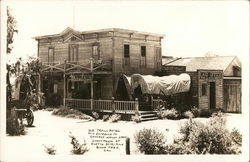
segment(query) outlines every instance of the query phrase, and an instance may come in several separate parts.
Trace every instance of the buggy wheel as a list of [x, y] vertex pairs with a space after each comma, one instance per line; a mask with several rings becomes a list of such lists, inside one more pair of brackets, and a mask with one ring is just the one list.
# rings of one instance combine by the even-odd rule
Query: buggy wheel
[[27, 109], [26, 116], [28, 126], [32, 126], [33, 122], [34, 122], [34, 118], [33, 111], [29, 109], [28, 111]]

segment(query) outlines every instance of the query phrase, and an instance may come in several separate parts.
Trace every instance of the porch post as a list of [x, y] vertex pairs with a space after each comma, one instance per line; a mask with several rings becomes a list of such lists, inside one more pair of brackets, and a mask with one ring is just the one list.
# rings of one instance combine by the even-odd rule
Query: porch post
[[90, 64], [91, 68], [90, 66], [91, 74], [91, 110], [93, 110], [93, 87], [94, 89], [93, 84], [93, 58], [91, 58], [90, 60]]
[[66, 60], [64, 60], [64, 70], [63, 74], [64, 84], [63, 99], [63, 106], [67, 105], [66, 104], [66, 74], [65, 76], [66, 68]]
[[139, 105], [138, 98], [135, 98], [135, 107], [137, 114], [139, 111]]
[[41, 104], [41, 96], [42, 98], [41, 93], [41, 75], [42, 74], [38, 73], [38, 95], [39, 93], [38, 97], [39, 95], [38, 99], [38, 103]]
[[112, 111], [115, 112], [115, 108], [114, 97], [112, 97]]

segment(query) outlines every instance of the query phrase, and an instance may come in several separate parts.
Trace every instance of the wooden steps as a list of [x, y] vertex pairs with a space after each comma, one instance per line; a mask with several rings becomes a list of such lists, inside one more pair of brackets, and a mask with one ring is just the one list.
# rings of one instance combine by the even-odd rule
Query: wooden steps
[[157, 120], [158, 119], [157, 115], [155, 111], [139, 111], [139, 112], [141, 116], [142, 121]]

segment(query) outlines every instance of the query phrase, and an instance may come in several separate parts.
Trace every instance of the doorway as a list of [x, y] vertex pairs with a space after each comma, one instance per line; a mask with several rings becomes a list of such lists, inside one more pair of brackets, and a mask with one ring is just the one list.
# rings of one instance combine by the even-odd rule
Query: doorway
[[210, 109], [215, 109], [216, 107], [216, 87], [215, 82], [210, 82]]

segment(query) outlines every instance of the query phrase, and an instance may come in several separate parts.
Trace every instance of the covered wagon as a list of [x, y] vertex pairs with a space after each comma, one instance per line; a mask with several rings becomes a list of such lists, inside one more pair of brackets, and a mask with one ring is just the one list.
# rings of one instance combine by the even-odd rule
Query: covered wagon
[[153, 100], [160, 99], [162, 103], [161, 105], [165, 107], [170, 106], [177, 103], [183, 104], [188, 101], [188, 94], [190, 89], [191, 79], [189, 75], [184, 73], [179, 75], [161, 76], [163, 77], [148, 75], [134, 74], [129, 77], [125, 75], [121, 75], [118, 84], [117, 88], [116, 95], [119, 99], [128, 99], [133, 100], [138, 99], [140, 103], [140, 109], [145, 111], [152, 110], [153, 104]]

